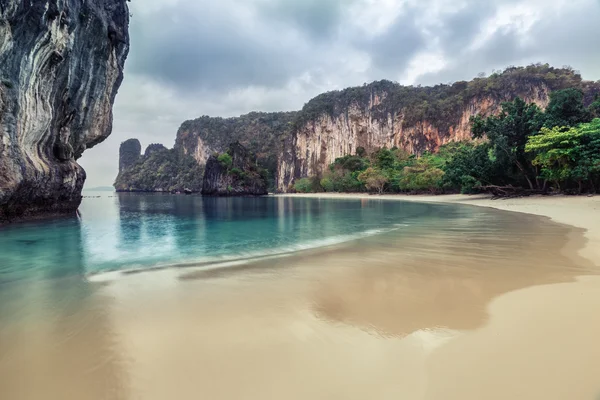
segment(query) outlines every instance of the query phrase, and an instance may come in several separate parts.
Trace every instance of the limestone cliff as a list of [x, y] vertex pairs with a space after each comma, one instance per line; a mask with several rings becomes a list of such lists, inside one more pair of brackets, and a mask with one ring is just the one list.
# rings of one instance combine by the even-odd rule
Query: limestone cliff
[[283, 150], [284, 141], [290, 132], [297, 114], [296, 112], [263, 113], [255, 112], [235, 118], [213, 118], [205, 116], [197, 119], [184, 122], [177, 133], [175, 148], [183, 154], [193, 156], [199, 164], [205, 165], [212, 154], [226, 152], [231, 143], [238, 142], [256, 157], [258, 165], [267, 170], [270, 186], [274, 188], [275, 178], [278, 167], [277, 162]]
[[143, 156], [141, 152], [141, 145], [138, 139], [129, 139], [121, 144], [119, 162], [119, 173], [114, 185], [115, 189], [119, 192], [183, 192], [187, 190], [200, 193], [204, 171], [204, 165], [198, 164], [194, 158], [174, 149], [168, 149], [160, 144], [152, 144], [147, 147]]
[[202, 195], [213, 196], [259, 196], [268, 194], [267, 185], [267, 180], [264, 171], [257, 167], [253, 156], [238, 142], [229, 146], [227, 152], [220, 154], [213, 154], [207, 161], [202, 191]]
[[112, 106], [123, 77], [123, 67], [129, 48], [128, 24], [129, 12], [125, 0], [0, 0], [0, 220], [74, 212], [80, 204], [85, 172], [76, 162], [85, 150], [101, 142], [112, 132]]
[[557, 69], [544, 65], [535, 65], [524, 68], [509, 68], [502, 73], [470, 81], [432, 87], [406, 87], [387, 81], [375, 82], [369, 85], [321, 95], [307, 103], [296, 119], [290, 134], [286, 136], [284, 150], [280, 156], [276, 182], [278, 191], [286, 191], [298, 177], [319, 176], [336, 158], [355, 153], [357, 148], [362, 147], [369, 152], [385, 146], [389, 148], [398, 147], [417, 155], [427, 151], [435, 151], [444, 143], [471, 139], [469, 118], [475, 115], [488, 116], [499, 112], [502, 102], [510, 101], [518, 96], [543, 108], [547, 107], [550, 91], [571, 87], [583, 89], [588, 103], [600, 92], [600, 83], [586, 82], [576, 73], [569, 69]]
[[119, 172], [123, 172], [132, 167], [140, 160], [142, 147], [138, 139], [129, 139], [121, 144], [120, 148], [119, 157]]

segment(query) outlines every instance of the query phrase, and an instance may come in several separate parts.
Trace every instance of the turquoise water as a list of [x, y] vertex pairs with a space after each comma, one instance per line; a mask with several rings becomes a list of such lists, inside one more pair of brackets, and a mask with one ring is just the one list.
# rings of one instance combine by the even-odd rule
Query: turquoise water
[[427, 220], [446, 220], [465, 216], [465, 211], [455, 207], [374, 200], [328, 200], [300, 198], [205, 198], [198, 196], [184, 196], [92, 193], [88, 192], [77, 217], [0, 227], [0, 282], [8, 282], [31, 278], [57, 278], [75, 274], [86, 275], [115, 270], [152, 268], [158, 266], [215, 261], [287, 253], [326, 246], [401, 230], [406, 230]]

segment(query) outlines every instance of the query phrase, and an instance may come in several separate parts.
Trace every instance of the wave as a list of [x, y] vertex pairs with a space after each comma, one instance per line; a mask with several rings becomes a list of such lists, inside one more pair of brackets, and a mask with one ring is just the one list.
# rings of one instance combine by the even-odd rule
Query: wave
[[392, 227], [386, 228], [372, 229], [353, 234], [332, 236], [332, 237], [307, 241], [288, 246], [271, 249], [264, 249], [259, 251], [239, 253], [233, 255], [223, 256], [206, 257], [173, 263], [162, 263], [149, 266], [136, 266], [128, 268], [119, 268], [91, 273], [87, 275], [87, 279], [94, 282], [101, 281], [110, 280], [117, 275], [131, 275], [168, 269], [194, 268], [211, 269], [243, 265], [255, 261], [264, 260], [295, 255], [300, 252], [325, 248], [399, 230], [408, 224], [396, 224]]

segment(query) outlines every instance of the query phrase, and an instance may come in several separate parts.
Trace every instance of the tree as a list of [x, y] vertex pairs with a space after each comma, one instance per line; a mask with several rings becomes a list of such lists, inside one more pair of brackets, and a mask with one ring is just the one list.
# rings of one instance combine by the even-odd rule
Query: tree
[[574, 88], [566, 89], [555, 91], [550, 94], [550, 101], [545, 113], [545, 118], [544, 127], [551, 128], [557, 126], [561, 127], [565, 126], [568, 127], [591, 121], [591, 112], [584, 107], [584, 94], [580, 89]]
[[590, 114], [592, 118], [600, 118], [600, 98], [596, 98], [596, 100], [590, 105], [589, 110]]
[[232, 156], [227, 153], [223, 153], [218, 156], [218, 160], [222, 167], [229, 169], [232, 165], [233, 161]]
[[320, 184], [326, 192], [334, 192], [335, 190], [335, 185], [334, 181], [331, 178], [327, 177], [323, 177], [325, 178], [321, 179]]
[[388, 183], [388, 178], [383, 174], [381, 170], [376, 169], [372, 167], [370, 167], [358, 176], [358, 180], [365, 185], [366, 188], [370, 191], [376, 191], [380, 194], [383, 193], [385, 185]]
[[435, 194], [441, 187], [444, 175], [444, 171], [436, 167], [427, 166], [425, 163], [411, 167], [405, 167], [402, 173], [399, 177], [399, 186], [401, 190], [410, 191], [428, 191]]
[[390, 169], [394, 167], [394, 162], [396, 161], [396, 157], [394, 152], [384, 147], [375, 152], [372, 156], [373, 160], [373, 164], [378, 168], [383, 170], [384, 169]]
[[[503, 103], [501, 112], [498, 116], [494, 116], [484, 119], [479, 116], [471, 118], [473, 138], [480, 138], [487, 137], [492, 146], [495, 162], [500, 164], [507, 174], [506, 179], [519, 181], [521, 177], [525, 179], [530, 189], [534, 189], [533, 178], [535, 174], [531, 167], [531, 163], [525, 151], [525, 146], [529, 137], [538, 133], [543, 123], [543, 115], [540, 109], [534, 104], [527, 104], [521, 98], [517, 98], [512, 102]], [[540, 184], [536, 182], [537, 187]]]
[[592, 122], [569, 128], [564, 127], [542, 128], [540, 135], [530, 137], [525, 151], [536, 154], [533, 163], [542, 167], [541, 173], [543, 177], [554, 182], [559, 190], [564, 188], [563, 184], [575, 183], [579, 192], [583, 190], [584, 183], [589, 181], [592, 191], [596, 191], [598, 178], [600, 180], [600, 119], [596, 119]]
[[493, 178], [493, 164], [489, 155], [490, 145], [486, 143], [478, 145], [464, 144], [455, 149], [450, 159], [443, 168], [445, 172], [444, 179], [444, 187], [459, 188], [462, 193], [477, 193], [479, 186], [490, 184]]

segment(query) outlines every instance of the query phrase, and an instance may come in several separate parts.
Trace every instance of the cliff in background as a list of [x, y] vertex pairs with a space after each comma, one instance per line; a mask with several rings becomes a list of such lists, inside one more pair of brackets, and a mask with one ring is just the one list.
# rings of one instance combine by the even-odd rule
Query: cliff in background
[[175, 145], [175, 149], [185, 155], [191, 155], [200, 165], [205, 165], [212, 154], [225, 152], [229, 147], [231, 143], [238, 142], [256, 157], [257, 164], [267, 170], [270, 186], [274, 189], [276, 176], [278, 168], [278, 160], [283, 151], [286, 138], [292, 130], [293, 123], [297, 116], [297, 112], [262, 113], [255, 112], [236, 118], [213, 118], [206, 116], [197, 119], [184, 122], [178, 131]]
[[131, 139], [121, 143], [119, 159], [119, 173], [114, 185], [115, 189], [120, 192], [166, 192], [177, 191], [182, 192], [187, 189], [193, 192], [200, 192], [204, 173], [204, 165], [200, 165], [190, 156], [184, 155], [174, 149], [168, 149], [160, 144], [151, 144], [146, 149], [144, 155], [141, 154], [141, 145], [138, 139]]
[[230, 145], [225, 153], [211, 155], [207, 161], [202, 190], [202, 195], [215, 196], [259, 196], [268, 194], [267, 186], [266, 171], [258, 167], [250, 153], [238, 142]]
[[80, 203], [86, 173], [76, 162], [85, 150], [103, 141], [112, 132], [112, 106], [123, 77], [123, 67], [129, 48], [128, 24], [129, 12], [125, 0], [0, 0], [0, 220], [75, 212]]
[[[527, 67], [511, 68], [486, 78], [478, 78], [471, 81], [431, 87], [404, 86], [388, 81], [381, 81], [362, 86], [323, 94], [311, 100], [299, 112], [271, 113], [252, 113], [236, 118], [216, 118], [206, 117], [184, 122], [178, 131], [174, 151], [181, 157], [192, 157], [199, 166], [205, 166], [212, 154], [225, 152], [231, 142], [239, 142], [253, 154], [256, 165], [266, 170], [270, 189], [285, 192], [291, 187], [296, 179], [309, 176], [320, 176], [337, 158], [356, 153], [361, 146], [369, 154], [382, 147], [398, 147], [418, 156], [427, 151], [434, 152], [447, 142], [471, 140], [470, 116], [478, 115], [487, 116], [499, 113], [502, 102], [515, 100], [516, 96], [545, 108], [549, 101], [549, 94], [555, 90], [573, 87], [583, 90], [587, 105], [600, 93], [600, 82], [584, 82], [580, 75], [570, 69], [558, 69], [545, 65], [533, 65]], [[131, 183], [124, 177], [118, 181], [125, 186]]]
[[470, 118], [476, 115], [489, 116], [500, 112], [501, 103], [519, 97], [530, 103], [535, 103], [543, 109], [548, 105], [550, 91], [572, 87], [580, 88], [585, 94], [587, 104], [591, 103], [600, 90], [600, 83], [582, 81], [580, 75], [569, 69], [556, 69], [543, 64], [521, 68], [512, 67], [486, 78], [478, 78], [468, 82], [457, 82], [451, 85], [439, 85], [432, 87], [408, 87], [387, 81], [374, 82], [368, 85], [323, 94], [310, 101], [299, 113], [290, 132], [286, 137], [283, 152], [280, 156], [276, 182], [278, 191], [287, 191], [297, 178], [309, 176], [320, 176], [336, 158], [355, 153], [357, 148], [362, 147], [369, 153], [381, 147], [399, 147], [419, 156], [426, 151], [435, 152], [443, 144], [471, 139]]

